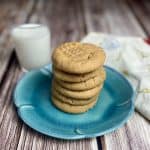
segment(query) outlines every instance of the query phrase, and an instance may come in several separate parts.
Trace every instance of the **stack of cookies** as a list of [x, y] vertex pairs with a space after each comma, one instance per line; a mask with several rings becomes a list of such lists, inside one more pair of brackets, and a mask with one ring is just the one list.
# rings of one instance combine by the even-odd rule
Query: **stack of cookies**
[[68, 43], [62, 44], [62, 45], [55, 49], [52, 56], [53, 64], [53, 73], [54, 75], [52, 89], [52, 101], [55, 106], [61, 110], [65, 112], [72, 113], [81, 113], [85, 112], [91, 108], [96, 104], [99, 93], [102, 88], [104, 80], [105, 80], [105, 71], [103, 67], [104, 62], [105, 58], [105, 54], [103, 50], [99, 47], [96, 46], [92, 44], [83, 43], [75, 42], [70, 42]]

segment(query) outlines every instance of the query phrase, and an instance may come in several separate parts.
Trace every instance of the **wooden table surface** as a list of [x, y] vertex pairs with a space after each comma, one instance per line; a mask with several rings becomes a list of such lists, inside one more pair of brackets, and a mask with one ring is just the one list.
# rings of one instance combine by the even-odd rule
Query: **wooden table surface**
[[33, 130], [22, 122], [20, 118], [18, 117], [15, 106], [13, 104], [12, 94], [17, 82], [21, 76], [22, 72], [17, 61], [15, 54], [13, 51], [13, 44], [9, 34], [11, 29], [15, 25], [25, 23], [42, 23], [46, 24], [50, 27], [52, 35], [52, 48], [65, 41], [78, 41], [88, 33], [92, 31], [97, 31], [126, 36], [128, 35], [146, 37], [150, 34], [150, 0], [71, 0], [18, 0], [14, 1], [2, 0], [0, 2], [0, 150], [5, 150], [9, 149], [16, 150], [16, 149], [21, 150], [21, 149], [28, 150], [32, 149], [37, 150], [46, 150], [48, 149], [53, 150], [57, 149], [62, 150], [96, 150], [100, 149], [107, 150], [150, 150], [150, 123], [136, 112], [132, 116], [130, 120], [122, 127], [114, 132], [103, 136], [91, 139], [78, 140], [66, 141], [57, 139], [43, 135]]

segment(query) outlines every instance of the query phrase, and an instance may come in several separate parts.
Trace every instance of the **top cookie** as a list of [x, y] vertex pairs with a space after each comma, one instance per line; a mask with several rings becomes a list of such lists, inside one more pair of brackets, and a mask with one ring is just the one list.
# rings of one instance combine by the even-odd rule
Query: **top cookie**
[[79, 74], [83, 73], [87, 73], [92, 71], [98, 68], [104, 64], [105, 58], [105, 54], [102, 48], [96, 46], [92, 44], [75, 42], [70, 42], [68, 43], [64, 43], [54, 50], [52, 57], [53, 62], [56, 68], [57, 68], [66, 72], [71, 73]]

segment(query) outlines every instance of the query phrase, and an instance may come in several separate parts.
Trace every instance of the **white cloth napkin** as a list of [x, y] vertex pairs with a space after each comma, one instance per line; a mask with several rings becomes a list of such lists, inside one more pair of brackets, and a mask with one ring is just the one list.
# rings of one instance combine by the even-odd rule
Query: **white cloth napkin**
[[103, 47], [106, 53], [106, 62], [105, 64], [112, 67], [121, 72], [127, 77], [135, 89], [137, 88], [138, 92], [138, 94], [135, 101], [135, 107], [137, 111], [141, 113], [144, 117], [150, 120], [150, 47], [149, 45], [145, 43], [143, 39], [138, 37], [123, 37], [111, 35], [100, 33], [90, 33], [80, 42], [86, 42], [95, 44], [99, 46]]

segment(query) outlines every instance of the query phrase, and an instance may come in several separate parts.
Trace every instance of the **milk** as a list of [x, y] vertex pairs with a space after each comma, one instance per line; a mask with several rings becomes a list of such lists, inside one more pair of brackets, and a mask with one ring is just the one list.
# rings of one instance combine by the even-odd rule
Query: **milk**
[[50, 34], [49, 30], [46, 26], [38, 24], [24, 24], [17, 27], [12, 30], [12, 37], [15, 45], [16, 53], [18, 57], [20, 63], [23, 68], [29, 70], [40, 68], [50, 63], [51, 52], [50, 47]]

